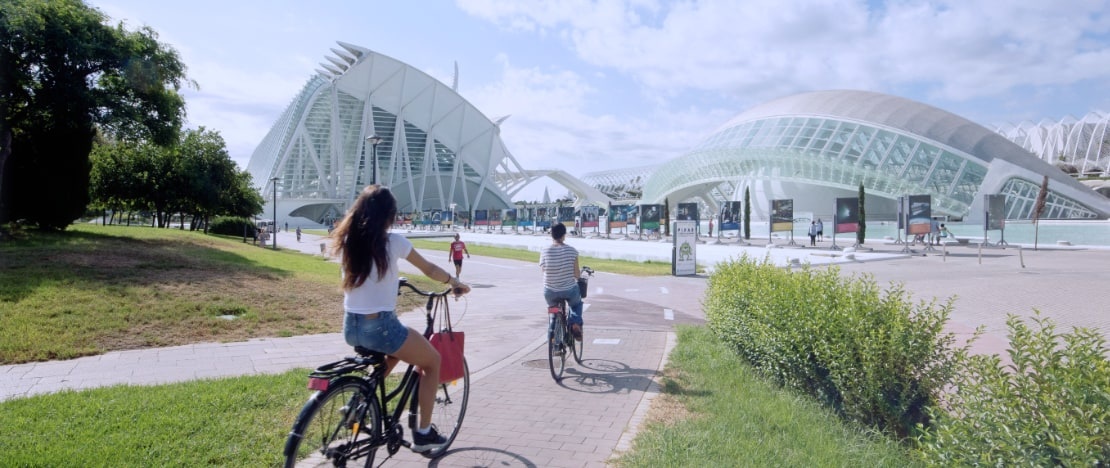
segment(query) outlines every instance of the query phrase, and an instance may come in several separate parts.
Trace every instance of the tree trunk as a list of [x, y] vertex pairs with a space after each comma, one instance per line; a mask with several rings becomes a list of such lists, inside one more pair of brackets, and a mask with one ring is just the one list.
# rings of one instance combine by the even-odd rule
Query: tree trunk
[[10, 188], [5, 184], [7, 176], [6, 167], [7, 162], [11, 153], [11, 146], [12, 136], [11, 132], [3, 118], [0, 118], [0, 225], [6, 224], [9, 220], [10, 215], [8, 206], [7, 191]]

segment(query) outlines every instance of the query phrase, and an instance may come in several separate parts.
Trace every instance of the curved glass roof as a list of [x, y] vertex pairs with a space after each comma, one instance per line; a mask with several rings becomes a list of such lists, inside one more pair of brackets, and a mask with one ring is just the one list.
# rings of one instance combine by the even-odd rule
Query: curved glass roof
[[[1093, 196], [1094, 192], [994, 132], [940, 109], [893, 96], [861, 91], [825, 91], [792, 96], [761, 105], [732, 119], [682, 157], [661, 165], [644, 186], [644, 202], [655, 203], [669, 197], [683, 199], [727, 181], [770, 179], [832, 187], [855, 191], [862, 182], [868, 194], [894, 199], [909, 194], [932, 194], [934, 212], [965, 217], [993, 171], [1006, 171], [1009, 176], [1039, 186], [1039, 174], [1050, 174], [1056, 218], [1105, 218], [1110, 211], [1110, 200]], [[1028, 210], [1015, 210], [1019, 218], [1028, 216]], [[1001, 183], [990, 190], [1002, 190]]]

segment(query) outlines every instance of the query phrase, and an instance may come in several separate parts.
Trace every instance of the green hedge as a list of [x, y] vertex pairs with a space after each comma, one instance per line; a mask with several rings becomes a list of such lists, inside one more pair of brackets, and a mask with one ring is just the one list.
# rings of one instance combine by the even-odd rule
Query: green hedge
[[209, 233], [236, 236], [245, 236], [253, 239], [255, 230], [255, 226], [253, 222], [247, 218], [231, 217], [218, 217], [209, 224]]
[[1110, 466], [1110, 365], [1105, 339], [1097, 332], [1079, 327], [1069, 334], [1057, 334], [1052, 321], [1035, 314], [1037, 329], [1030, 328], [1014, 315], [1009, 316], [1009, 364], [994, 355], [970, 355], [970, 342], [957, 347], [954, 335], [943, 331], [954, 301], [914, 303], [900, 284], [881, 292], [871, 277], [842, 278], [838, 269], [790, 271], [745, 257], [721, 266], [710, 278], [705, 304], [708, 326], [756, 368], [780, 383], [815, 396], [846, 417], [899, 437], [912, 436], [924, 462], [946, 466]]
[[1039, 329], [1032, 329], [1014, 315], [1009, 316], [1010, 364], [1004, 365], [998, 356], [973, 356], [963, 362], [950, 395], [947, 414], [937, 411], [933, 426], [925, 430], [918, 443], [922, 454], [929, 462], [951, 466], [1110, 466], [1110, 363], [1104, 338], [1090, 329], [1078, 328], [1069, 334], [1057, 334], [1053, 323], [1038, 313], [1033, 318]]
[[746, 257], [720, 266], [710, 278], [705, 307], [709, 326], [758, 369], [780, 383], [815, 396], [847, 418], [905, 439], [920, 425], [925, 426], [944, 386], [950, 381], [957, 361], [967, 353], [967, 346], [955, 348], [955, 336], [942, 330], [951, 310], [951, 299], [944, 304], [914, 303], [899, 285], [882, 293], [871, 277], [842, 278], [837, 268], [791, 271]]

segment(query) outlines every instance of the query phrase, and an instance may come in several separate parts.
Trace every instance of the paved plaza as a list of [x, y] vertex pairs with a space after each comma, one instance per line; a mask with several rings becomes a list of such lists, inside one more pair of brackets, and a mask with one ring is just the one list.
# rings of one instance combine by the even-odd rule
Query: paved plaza
[[[585, 365], [571, 363], [561, 384], [551, 380], [542, 346], [546, 323], [539, 268], [533, 263], [475, 256], [464, 261], [462, 279], [473, 286], [472, 294], [452, 304], [452, 312], [467, 335], [467, 357], [472, 373], [472, 394], [464, 428], [450, 452], [434, 462], [435, 466], [604, 466], [613, 455], [628, 448], [653, 397], [658, 394], [657, 378], [674, 343], [673, 325], [703, 323], [701, 300], [706, 287], [706, 277], [631, 277], [600, 271], [591, 281], [586, 313]], [[828, 240], [815, 247], [789, 246], [789, 240], [762, 238], [744, 245], [735, 239], [711, 240], [696, 247], [697, 261], [711, 270], [714, 265], [745, 255], [791, 268], [837, 266], [845, 275], [869, 274], [883, 286], [899, 281], [920, 300], [956, 296], [951, 323], [952, 330], [965, 335], [981, 324], [987, 332], [975, 347], [980, 352], [1004, 352], [1007, 313], [1029, 317], [1035, 307], [1056, 322], [1060, 332], [1078, 326], [1110, 330], [1110, 319], [1102, 292], [1110, 281], [1110, 250], [1080, 247], [1022, 248], [1017, 247], [942, 246], [926, 251], [920, 245], [909, 248], [889, 240], [872, 240], [854, 252], [832, 251]], [[327, 334], [113, 352], [74, 360], [0, 366], [0, 400], [61, 390], [120, 384], [153, 384], [312, 367], [351, 353], [338, 332]], [[669, 263], [671, 244], [654, 240], [593, 238], [568, 238], [584, 256]], [[536, 251], [551, 241], [544, 235], [463, 232], [461, 239], [471, 245], [512, 246]], [[307, 234], [298, 243], [291, 232], [278, 234], [278, 246], [320, 256], [321, 237]], [[396, 466], [429, 466], [428, 461], [403, 451], [395, 458]], [[401, 320], [422, 329], [423, 315], [409, 312]], [[425, 256], [447, 268], [446, 252], [432, 251]], [[413, 232], [411, 236], [438, 236], [446, 233]], [[402, 261], [402, 270], [413, 275], [414, 268]]]

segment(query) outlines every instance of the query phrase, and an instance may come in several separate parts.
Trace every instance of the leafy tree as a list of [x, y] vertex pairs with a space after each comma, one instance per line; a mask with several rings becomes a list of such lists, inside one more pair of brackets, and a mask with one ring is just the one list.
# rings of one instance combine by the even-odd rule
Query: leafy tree
[[110, 135], [125, 139], [147, 139], [159, 144], [175, 142], [184, 117], [184, 101], [179, 93], [185, 69], [175, 50], [158, 42], [157, 35], [150, 27], [128, 32], [122, 25], [108, 27], [105, 14], [76, 0], [5, 0], [0, 3], [0, 225], [10, 220], [25, 220], [44, 229], [62, 229], [83, 213], [89, 201], [90, 166], [89, 157], [97, 127]]

